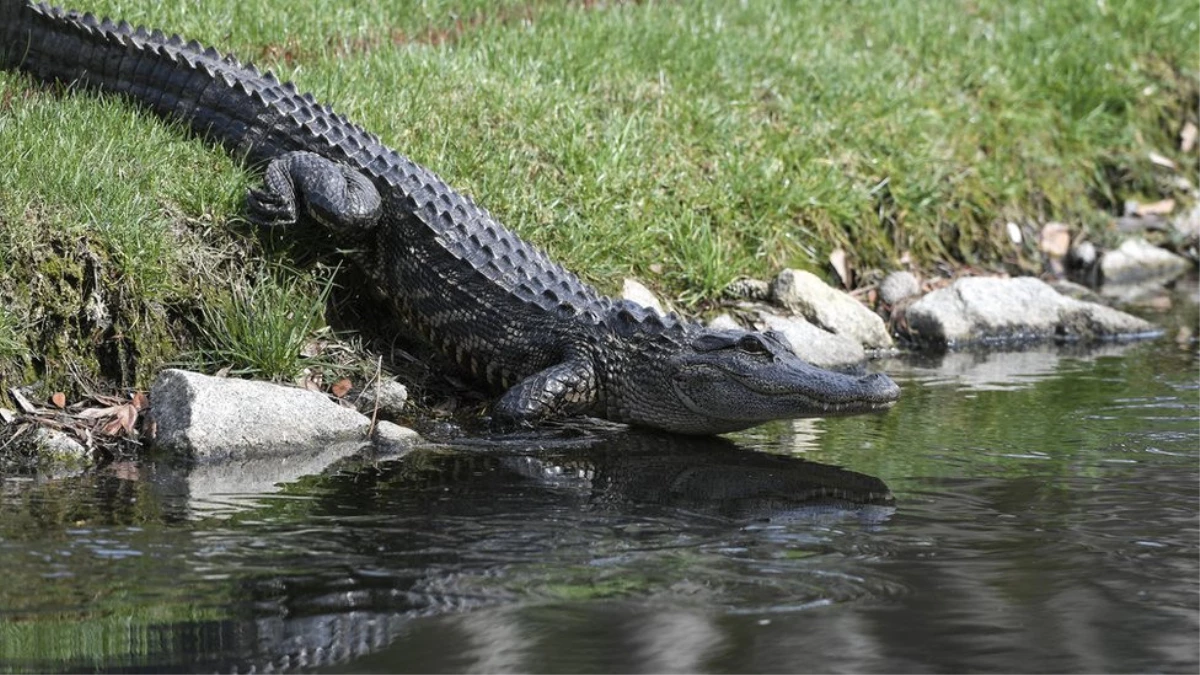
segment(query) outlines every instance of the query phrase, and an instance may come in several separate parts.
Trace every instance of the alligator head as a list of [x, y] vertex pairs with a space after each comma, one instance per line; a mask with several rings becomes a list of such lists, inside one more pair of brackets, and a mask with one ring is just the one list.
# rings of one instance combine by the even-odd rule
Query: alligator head
[[885, 374], [853, 375], [818, 368], [797, 356], [778, 333], [734, 330], [717, 331], [701, 328], [671, 335], [661, 334], [653, 347], [644, 344], [628, 351], [622, 378], [634, 385], [621, 387], [614, 398], [631, 423], [683, 433], [712, 434], [743, 429], [772, 420], [854, 414], [886, 410], [899, 398], [900, 388]]

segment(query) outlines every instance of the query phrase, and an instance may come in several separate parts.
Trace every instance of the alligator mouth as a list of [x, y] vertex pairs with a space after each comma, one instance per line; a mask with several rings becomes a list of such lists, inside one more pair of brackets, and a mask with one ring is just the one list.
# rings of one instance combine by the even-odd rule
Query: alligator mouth
[[881, 372], [856, 378], [827, 370], [828, 375], [821, 378], [828, 387], [822, 392], [820, 386], [811, 386], [802, 391], [788, 390], [784, 384], [771, 383], [764, 386], [762, 380], [731, 374], [742, 386], [758, 395], [768, 399], [793, 401], [799, 407], [817, 414], [851, 414], [886, 410], [894, 406], [900, 396], [900, 387], [890, 378]]
[[735, 393], [725, 394], [723, 404], [717, 404], [715, 397], [705, 406], [691, 393], [677, 388], [677, 395], [692, 412], [719, 424], [712, 424], [713, 428], [743, 428], [776, 419], [843, 416], [881, 412], [894, 406], [900, 395], [900, 387], [883, 373], [856, 377], [830, 371], [814, 369], [818, 374], [802, 387], [796, 387], [794, 380], [790, 385], [784, 380], [766, 380], [707, 366], [713, 370], [718, 370], [744, 390], [740, 397]]

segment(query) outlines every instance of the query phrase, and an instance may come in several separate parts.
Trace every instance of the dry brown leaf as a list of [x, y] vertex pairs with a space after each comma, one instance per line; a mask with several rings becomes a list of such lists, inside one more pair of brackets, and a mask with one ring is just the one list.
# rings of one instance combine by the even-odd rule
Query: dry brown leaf
[[1180, 134], [1180, 150], [1185, 153], [1190, 153], [1195, 148], [1197, 139], [1200, 135], [1200, 131], [1195, 124], [1189, 121], [1182, 128]]
[[98, 407], [87, 408], [75, 413], [76, 417], [84, 419], [98, 419], [112, 416], [116, 414], [116, 409], [121, 406], [117, 405], [118, 406]]
[[61, 392], [56, 392], [52, 394], [50, 399], [52, 404], [56, 407], [60, 409], [65, 409], [66, 405], [66, 398], [65, 393]]
[[1052, 258], [1062, 258], [1069, 252], [1071, 238], [1069, 228], [1066, 224], [1058, 222], [1050, 222], [1043, 226], [1040, 236], [1039, 246], [1040, 250]]
[[332, 384], [331, 391], [336, 397], [341, 398], [345, 396], [351, 389], [353, 385], [349, 378], [343, 378]]
[[138, 417], [137, 409], [131, 404], [124, 404], [116, 407], [113, 419], [108, 422], [102, 429], [102, 433], [109, 435], [116, 435], [123, 430], [126, 435], [132, 434], [135, 425]]
[[838, 248], [830, 252], [829, 261], [838, 275], [843, 287], [849, 288], [851, 284], [851, 271], [848, 264], [846, 252], [842, 248]]
[[1172, 199], [1164, 199], [1159, 201], [1143, 204], [1137, 204], [1136, 211], [1137, 215], [1142, 216], [1153, 216], [1158, 215], [1163, 216], [1171, 214], [1174, 210], [1176, 202]]

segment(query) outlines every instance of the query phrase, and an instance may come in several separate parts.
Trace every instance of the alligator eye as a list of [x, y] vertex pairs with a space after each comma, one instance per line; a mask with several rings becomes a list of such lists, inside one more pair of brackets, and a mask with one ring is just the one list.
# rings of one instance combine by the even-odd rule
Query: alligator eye
[[758, 336], [752, 335], [746, 335], [739, 340], [737, 345], [740, 350], [751, 354], [765, 354], [769, 352], [768, 348], [763, 343]]

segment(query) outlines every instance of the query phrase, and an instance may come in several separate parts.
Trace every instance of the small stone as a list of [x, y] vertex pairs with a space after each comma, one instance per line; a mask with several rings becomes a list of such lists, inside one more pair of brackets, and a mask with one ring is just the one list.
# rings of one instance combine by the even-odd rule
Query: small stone
[[384, 420], [377, 422], [373, 433], [372, 439], [376, 446], [385, 451], [390, 452], [406, 451], [416, 444], [422, 441], [421, 436], [414, 430]]
[[1050, 286], [1056, 291], [1062, 295], [1067, 297], [1086, 302], [1099, 303], [1103, 303], [1103, 299], [1090, 288], [1084, 285], [1061, 279], [1050, 282]]
[[886, 305], [895, 306], [905, 299], [918, 295], [921, 291], [921, 286], [919, 280], [913, 273], [901, 270], [888, 274], [880, 284], [879, 291], [880, 300]]
[[1080, 267], [1089, 267], [1096, 262], [1098, 254], [1095, 245], [1087, 241], [1085, 241], [1070, 249], [1069, 254], [1071, 261]]
[[71, 462], [86, 462], [91, 460], [91, 452], [79, 442], [64, 432], [59, 430], [40, 427], [34, 433], [34, 444], [39, 454], [48, 459]]
[[622, 294], [622, 298], [634, 302], [654, 311], [661, 315], [665, 314], [661, 303], [657, 297], [644, 285], [632, 278], [626, 278], [623, 283]]
[[1012, 243], [1019, 246], [1023, 240], [1023, 236], [1019, 225], [1014, 222], [1007, 222], [1006, 227], [1007, 233]]
[[731, 315], [726, 313], [717, 316], [710, 320], [707, 327], [713, 330], [738, 330], [743, 328]]
[[1107, 252], [1100, 260], [1101, 275], [1105, 285], [1159, 284], [1169, 282], [1189, 269], [1192, 265], [1186, 258], [1157, 247], [1142, 239], [1127, 239], [1115, 250]]
[[1172, 224], [1176, 231], [1183, 235], [1187, 240], [1194, 241], [1200, 238], [1200, 203], [1198, 203], [1190, 209], [1182, 213], [1173, 220]]
[[376, 409], [386, 415], [394, 417], [403, 412], [407, 402], [408, 392], [405, 385], [392, 379], [385, 379], [378, 382], [368, 383], [364, 389], [360, 391], [355, 402], [357, 409], [365, 415], [371, 415]]

